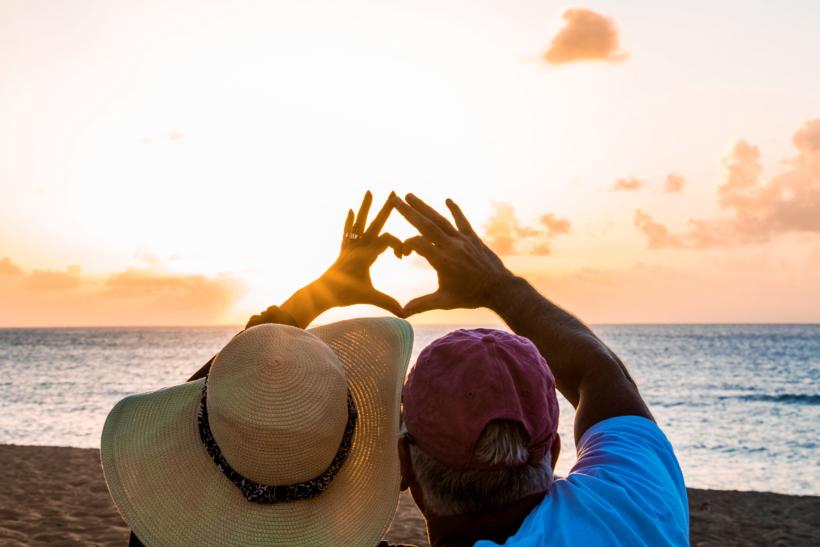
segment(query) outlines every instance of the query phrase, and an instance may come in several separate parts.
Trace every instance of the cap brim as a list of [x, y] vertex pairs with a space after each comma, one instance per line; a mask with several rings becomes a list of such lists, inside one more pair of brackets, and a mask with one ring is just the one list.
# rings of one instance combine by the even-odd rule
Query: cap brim
[[332, 348], [346, 370], [348, 385], [357, 406], [359, 416], [350, 454], [328, 489], [314, 499], [267, 505], [248, 502], [237, 488], [216, 467], [199, 439], [196, 416], [204, 379], [124, 399], [117, 404], [106, 419], [101, 441], [102, 466], [110, 492], [125, 521], [146, 545], [375, 545], [386, 531], [396, 507], [399, 493], [399, 466], [397, 450], [401, 389], [412, 348], [413, 332], [408, 322], [395, 318], [363, 318], [334, 323], [309, 330]]

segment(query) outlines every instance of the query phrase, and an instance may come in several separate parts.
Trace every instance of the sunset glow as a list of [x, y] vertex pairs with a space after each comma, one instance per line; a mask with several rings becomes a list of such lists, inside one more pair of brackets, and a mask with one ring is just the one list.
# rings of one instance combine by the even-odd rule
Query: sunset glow
[[[234, 2], [126, 3], [90, 2], [81, 10], [70, 4], [10, 0], [0, 8], [0, 326], [238, 324], [321, 274], [337, 255], [345, 215], [369, 188], [379, 206], [391, 190], [414, 193], [443, 210], [444, 198], [454, 198], [510, 268], [588, 322], [820, 322], [820, 75], [814, 58], [820, 49], [820, 3], [721, 2], [708, 5], [598, 2], [575, 6], [552, 2], [412, 2]], [[386, 252], [373, 269], [374, 284], [402, 302], [435, 289], [435, 273], [417, 256], [399, 260]], [[482, 323], [495, 320], [488, 311], [463, 310], [423, 314], [415, 322]], [[415, 232], [395, 213], [385, 228], [403, 239]], [[362, 313], [363, 308], [330, 311], [333, 319]]]

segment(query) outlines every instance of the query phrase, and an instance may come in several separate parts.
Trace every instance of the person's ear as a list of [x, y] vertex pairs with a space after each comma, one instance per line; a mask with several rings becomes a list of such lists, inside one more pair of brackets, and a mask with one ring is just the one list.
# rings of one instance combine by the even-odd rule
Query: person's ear
[[559, 456], [561, 448], [560, 436], [556, 433], [555, 437], [551, 446], [551, 466], [553, 470], [555, 469]]
[[405, 491], [416, 482], [413, 470], [408, 439], [404, 436], [400, 436], [398, 442], [398, 450], [400, 465], [400, 471], [401, 477], [400, 490]]

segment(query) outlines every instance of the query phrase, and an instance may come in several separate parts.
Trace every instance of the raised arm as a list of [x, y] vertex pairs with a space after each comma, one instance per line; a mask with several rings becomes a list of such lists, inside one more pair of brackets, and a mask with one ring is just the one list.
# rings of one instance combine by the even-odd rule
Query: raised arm
[[[403, 309], [396, 300], [374, 288], [369, 273], [370, 267], [389, 246], [401, 258], [401, 242], [392, 234], [380, 233], [393, 208], [393, 193], [367, 227], [367, 220], [372, 201], [372, 194], [368, 191], [365, 195], [357, 215], [350, 209], [345, 221], [340, 253], [332, 265], [318, 278], [297, 291], [280, 306], [273, 306], [249, 319], [245, 329], [263, 323], [283, 323], [305, 329], [317, 317], [331, 308], [356, 304], [371, 304], [382, 308], [398, 316], [403, 316]], [[213, 357], [188, 380], [200, 379], [208, 374]]]
[[575, 430], [576, 441], [591, 425], [608, 418], [624, 415], [652, 417], [635, 384], [620, 359], [582, 322], [541, 295], [528, 282], [509, 271], [495, 253], [479, 238], [458, 206], [451, 199], [446, 202], [456, 225], [414, 195], [408, 194], [406, 202], [398, 198], [392, 199], [396, 208], [422, 234], [404, 242], [404, 254], [414, 251], [428, 260], [438, 274], [439, 287], [436, 292], [413, 300], [405, 306], [405, 313], [409, 315], [435, 309], [473, 308], [486, 307], [496, 312], [516, 334], [529, 338], [539, 349], [555, 375], [558, 389], [576, 407]]

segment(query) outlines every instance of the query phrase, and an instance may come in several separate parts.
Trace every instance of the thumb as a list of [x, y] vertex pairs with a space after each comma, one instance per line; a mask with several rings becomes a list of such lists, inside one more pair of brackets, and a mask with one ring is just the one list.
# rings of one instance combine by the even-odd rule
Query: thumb
[[374, 289], [363, 298], [363, 303], [374, 305], [383, 309], [393, 314], [398, 317], [404, 318], [406, 315], [401, 305], [392, 297]]
[[408, 302], [404, 307], [404, 312], [407, 317], [412, 315], [436, 309], [452, 309], [452, 300], [448, 294], [441, 291], [437, 291], [414, 299]]
[[415, 252], [431, 263], [436, 260], [436, 247], [422, 236], [414, 236], [404, 241], [402, 245], [402, 253], [406, 256], [413, 252]]
[[380, 254], [388, 247], [392, 248], [397, 258], [401, 259], [403, 256], [403, 243], [401, 240], [389, 233], [384, 233], [379, 236], [377, 240], [376, 251]]

